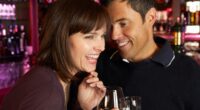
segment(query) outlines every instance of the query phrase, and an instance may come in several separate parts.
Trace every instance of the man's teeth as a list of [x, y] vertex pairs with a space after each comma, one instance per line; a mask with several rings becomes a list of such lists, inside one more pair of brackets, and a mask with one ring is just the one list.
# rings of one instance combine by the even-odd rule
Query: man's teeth
[[126, 42], [122, 42], [118, 43], [119, 48], [120, 47], [125, 45], [128, 44], [128, 41], [124, 41]]

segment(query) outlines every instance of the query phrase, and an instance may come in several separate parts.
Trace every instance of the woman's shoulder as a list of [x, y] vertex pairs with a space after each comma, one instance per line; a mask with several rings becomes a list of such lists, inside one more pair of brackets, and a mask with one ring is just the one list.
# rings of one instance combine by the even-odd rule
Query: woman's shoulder
[[59, 83], [56, 73], [53, 69], [49, 68], [50, 67], [35, 65], [37, 66], [33, 66], [28, 73], [27, 73], [20, 79], [18, 83], [22, 84], [21, 85], [27, 86], [29, 87], [30, 86], [34, 88], [35, 87], [42, 89], [48, 88], [51, 89], [54, 87], [56, 87], [60, 84]]
[[[53, 107], [58, 107], [58, 105], [62, 105], [63, 104], [62, 100], [64, 96], [62, 90], [61, 85], [60, 85], [55, 72], [51, 69], [47, 67], [39, 66], [33, 66], [30, 71], [23, 76], [16, 84], [10, 92], [6, 98], [6, 103], [8, 103], [13, 100], [18, 100], [18, 102], [15, 102], [13, 106], [18, 106], [25, 107], [27, 106], [29, 108], [38, 106], [39, 107], [48, 107], [46, 106]], [[53, 110], [51, 109], [49, 108], [49, 110]]]

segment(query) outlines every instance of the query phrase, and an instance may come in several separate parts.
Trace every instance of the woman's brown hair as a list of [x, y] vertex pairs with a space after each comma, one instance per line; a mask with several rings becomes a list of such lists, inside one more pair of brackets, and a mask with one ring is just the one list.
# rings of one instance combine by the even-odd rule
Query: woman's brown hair
[[110, 19], [108, 14], [104, 8], [92, 0], [58, 0], [54, 5], [49, 11], [46, 16], [44, 25], [41, 36], [40, 49], [40, 50], [37, 56], [37, 62], [38, 64], [50, 67], [56, 71], [61, 79], [66, 82], [67, 81], [69, 81], [72, 77], [73, 76], [69, 73], [71, 72], [71, 68], [74, 67], [73, 61], [73, 57], [71, 55], [69, 48], [69, 37], [73, 34], [78, 32], [87, 33], [91, 31], [95, 28], [97, 30], [101, 28], [106, 25], [107, 29], [108, 30], [109, 30], [110, 24]]

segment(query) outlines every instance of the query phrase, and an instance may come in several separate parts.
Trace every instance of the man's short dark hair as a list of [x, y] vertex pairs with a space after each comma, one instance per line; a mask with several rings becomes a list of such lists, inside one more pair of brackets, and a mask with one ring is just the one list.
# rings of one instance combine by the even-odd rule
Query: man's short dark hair
[[[155, 7], [155, 0], [121, 0], [121, 2], [127, 1], [127, 3], [131, 5], [132, 9], [139, 13], [140, 13], [141, 16], [144, 22], [144, 20], [145, 16], [149, 9], [152, 9], [150, 8]], [[115, 0], [99, 0], [100, 2], [103, 6], [107, 6], [113, 1]]]

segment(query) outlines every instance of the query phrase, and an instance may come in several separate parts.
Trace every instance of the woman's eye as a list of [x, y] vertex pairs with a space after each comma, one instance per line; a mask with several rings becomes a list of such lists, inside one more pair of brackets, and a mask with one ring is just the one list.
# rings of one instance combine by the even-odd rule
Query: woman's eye
[[95, 37], [93, 36], [89, 35], [91, 36], [85, 36], [86, 39], [93, 39]]
[[100, 37], [103, 38], [105, 39], [106, 38], [106, 34], [104, 34]]
[[104, 35], [87, 35], [83, 38], [92, 40], [94, 39], [97, 39], [102, 38], [100, 39], [105, 39], [106, 35], [107, 34], [102, 34]]

